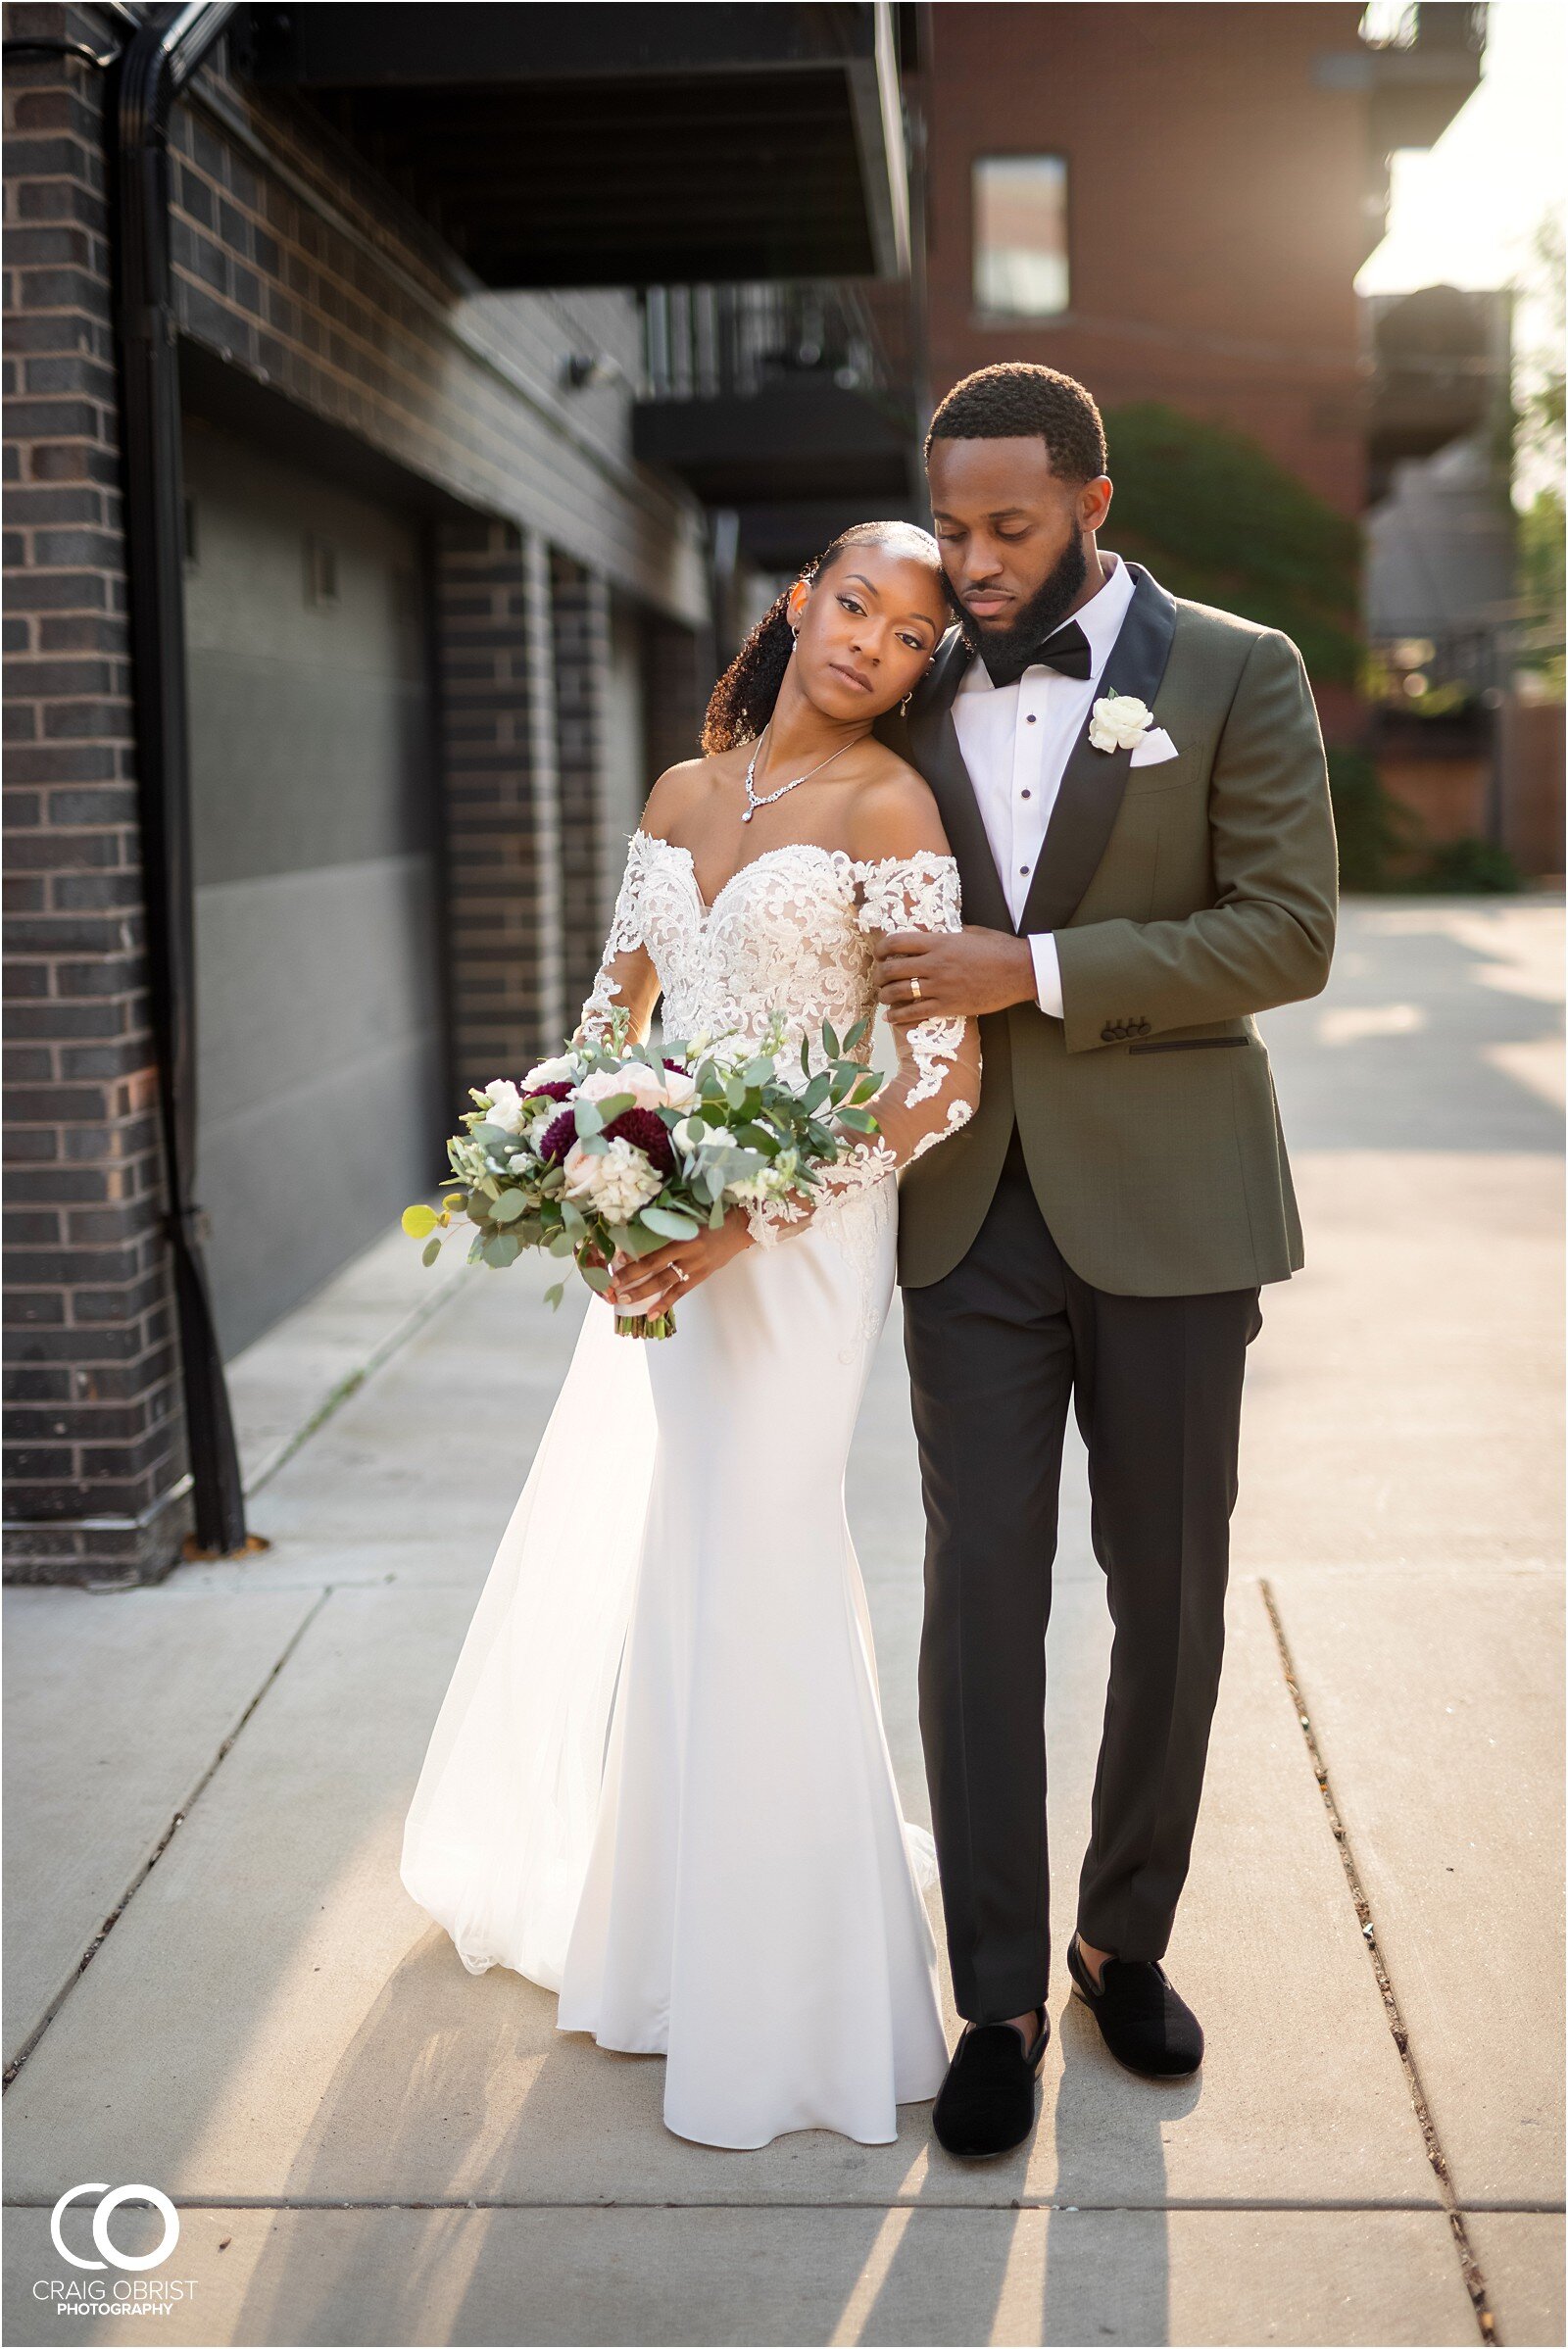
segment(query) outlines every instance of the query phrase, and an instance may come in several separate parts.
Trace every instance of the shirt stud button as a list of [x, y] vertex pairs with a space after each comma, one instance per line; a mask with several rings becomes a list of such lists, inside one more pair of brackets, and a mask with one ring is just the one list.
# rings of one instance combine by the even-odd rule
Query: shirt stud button
[[1023, 788], [1021, 792], [1021, 797], [1026, 800], [1032, 796], [1029, 788]]
[[1026, 715], [1026, 722], [1032, 724], [1036, 722], [1036, 713], [1031, 712]]

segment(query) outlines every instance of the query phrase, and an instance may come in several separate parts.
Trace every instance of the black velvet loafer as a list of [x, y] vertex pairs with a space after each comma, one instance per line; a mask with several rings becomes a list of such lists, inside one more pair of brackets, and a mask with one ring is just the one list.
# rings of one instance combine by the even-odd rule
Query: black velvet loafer
[[1035, 2126], [1037, 2074], [1050, 2038], [1049, 2015], [1041, 2006], [1039, 2034], [1026, 2050], [1020, 2031], [1009, 2022], [969, 2026], [960, 2037], [933, 2108], [933, 2130], [940, 2144], [951, 2154], [969, 2159], [988, 2158], [1010, 2150], [1028, 2137]]
[[1110, 2053], [1127, 2069], [1148, 2080], [1173, 2080], [1191, 2078], [1201, 2065], [1204, 2048], [1203, 2032], [1195, 2015], [1173, 1988], [1158, 1962], [1108, 1958], [1102, 1967], [1101, 1985], [1097, 1987], [1074, 1934], [1066, 1955], [1075, 1994], [1087, 2005]]

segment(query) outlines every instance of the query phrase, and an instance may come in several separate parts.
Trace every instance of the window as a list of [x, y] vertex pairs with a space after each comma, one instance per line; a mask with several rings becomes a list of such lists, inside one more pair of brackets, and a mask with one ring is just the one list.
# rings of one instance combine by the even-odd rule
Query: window
[[972, 171], [974, 304], [979, 312], [998, 317], [1032, 318], [1055, 316], [1068, 308], [1068, 277], [1065, 159], [1053, 156], [977, 157]]

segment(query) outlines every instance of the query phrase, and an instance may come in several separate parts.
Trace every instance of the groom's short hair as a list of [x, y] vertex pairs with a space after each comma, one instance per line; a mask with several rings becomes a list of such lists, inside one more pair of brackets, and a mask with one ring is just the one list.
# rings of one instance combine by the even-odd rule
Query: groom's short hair
[[1037, 363], [1002, 363], [981, 368], [958, 381], [938, 405], [923, 445], [928, 459], [935, 440], [1043, 437], [1054, 474], [1068, 481], [1083, 482], [1106, 473], [1106, 449], [1102, 421], [1098, 406], [1085, 386], [1067, 374]]

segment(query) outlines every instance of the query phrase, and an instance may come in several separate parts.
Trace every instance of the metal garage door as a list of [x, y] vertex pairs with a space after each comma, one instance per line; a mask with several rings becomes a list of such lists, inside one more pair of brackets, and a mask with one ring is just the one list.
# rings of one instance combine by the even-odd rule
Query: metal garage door
[[194, 423], [187, 429], [187, 615], [196, 899], [199, 1143], [197, 1195], [213, 1218], [209, 1257], [223, 1352], [231, 1356], [369, 1242], [439, 1173], [444, 1099], [435, 813], [418, 533], [399, 515]]

